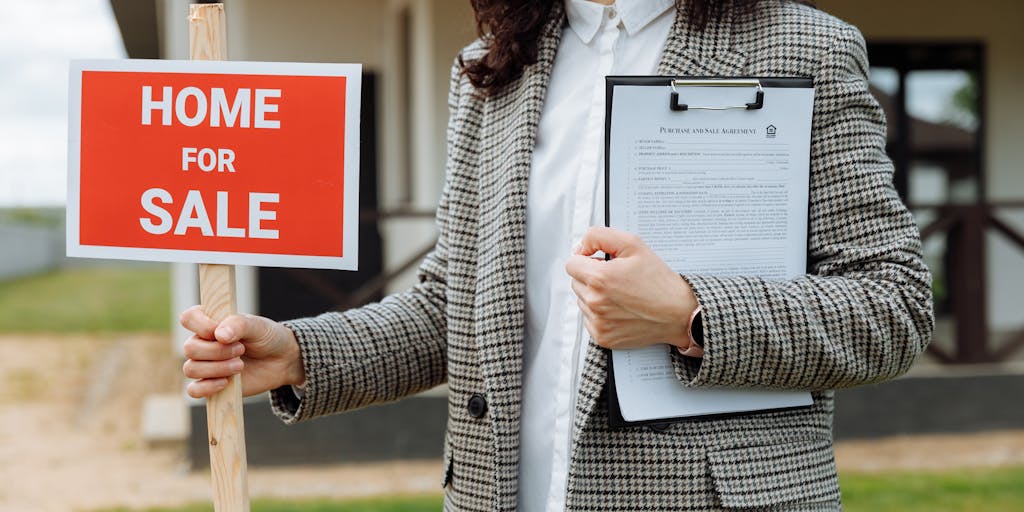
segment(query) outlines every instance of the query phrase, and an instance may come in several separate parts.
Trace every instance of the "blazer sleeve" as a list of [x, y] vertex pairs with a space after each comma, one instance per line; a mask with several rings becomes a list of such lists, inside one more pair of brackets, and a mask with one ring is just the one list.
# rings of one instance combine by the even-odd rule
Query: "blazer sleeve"
[[[289, 386], [271, 391], [271, 402], [274, 413], [288, 424], [320, 416], [337, 413], [377, 403], [393, 401], [441, 384], [447, 379], [446, 311], [446, 288], [448, 252], [448, 209], [449, 185], [446, 180], [437, 211], [438, 241], [418, 268], [418, 284], [408, 291], [388, 296], [381, 302], [342, 312], [330, 312], [314, 317], [284, 322], [295, 334], [300, 346], [302, 361], [307, 379], [301, 394], [296, 394]], [[453, 65], [449, 102], [450, 116], [448, 130], [449, 149], [452, 144], [456, 111], [459, 99], [459, 68]]]
[[866, 48], [858, 30], [844, 24], [830, 52], [824, 57], [815, 81], [816, 90], [812, 133], [808, 255], [809, 273], [793, 280], [774, 281], [751, 277], [686, 276], [704, 310], [704, 358], [687, 358], [672, 351], [677, 375], [686, 385], [756, 387], [816, 390], [840, 388], [882, 381], [904, 373], [930, 341], [933, 325], [931, 275], [922, 260], [920, 234], [913, 219], [892, 186], [892, 164], [885, 154], [886, 128], [884, 114], [868, 89]]

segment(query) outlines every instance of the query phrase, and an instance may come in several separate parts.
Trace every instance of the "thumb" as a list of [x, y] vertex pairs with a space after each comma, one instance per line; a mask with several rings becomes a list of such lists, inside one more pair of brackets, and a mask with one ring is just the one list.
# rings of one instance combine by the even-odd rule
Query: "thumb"
[[214, 332], [217, 341], [221, 343], [232, 343], [243, 340], [247, 340], [259, 337], [260, 326], [256, 318], [249, 315], [233, 314], [221, 321]]
[[626, 256], [631, 250], [643, 245], [642, 240], [634, 234], [606, 227], [591, 227], [583, 237], [577, 249], [576, 253], [581, 255], [588, 256], [601, 251], [613, 257]]

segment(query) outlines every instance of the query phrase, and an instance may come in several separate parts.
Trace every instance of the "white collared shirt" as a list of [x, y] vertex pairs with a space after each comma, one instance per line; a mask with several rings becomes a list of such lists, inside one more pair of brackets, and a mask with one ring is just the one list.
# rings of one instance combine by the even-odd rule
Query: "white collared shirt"
[[587, 0], [565, 0], [569, 24], [563, 31], [540, 120], [529, 180], [526, 237], [526, 321], [520, 439], [518, 509], [524, 512], [564, 510], [575, 404], [587, 337], [564, 264], [589, 227], [604, 225], [603, 160], [603, 131], [605, 115], [605, 76], [610, 75], [653, 75], [674, 19], [674, 0], [619, 0], [610, 7]]

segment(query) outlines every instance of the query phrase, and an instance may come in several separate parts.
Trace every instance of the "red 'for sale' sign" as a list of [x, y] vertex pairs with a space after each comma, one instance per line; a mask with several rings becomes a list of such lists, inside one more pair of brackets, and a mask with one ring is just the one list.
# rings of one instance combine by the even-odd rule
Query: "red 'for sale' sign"
[[72, 62], [71, 76], [68, 223], [68, 254], [72, 256], [274, 266], [355, 269], [357, 262], [360, 67], [356, 65], [126, 60]]

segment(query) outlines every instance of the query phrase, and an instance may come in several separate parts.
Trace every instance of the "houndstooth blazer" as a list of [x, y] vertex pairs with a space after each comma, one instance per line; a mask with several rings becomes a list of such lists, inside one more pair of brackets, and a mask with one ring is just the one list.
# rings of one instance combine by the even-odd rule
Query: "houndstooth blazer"
[[[704, 308], [705, 355], [701, 361], [673, 355], [679, 378], [688, 386], [747, 386], [811, 390], [815, 404], [810, 408], [679, 422], [662, 429], [608, 427], [605, 393], [607, 352], [590, 342], [576, 410], [567, 499], [569, 510], [838, 510], [839, 490], [832, 450], [833, 389], [881, 381], [904, 373], [929, 341], [933, 323], [929, 272], [921, 260], [918, 228], [891, 186], [892, 167], [884, 152], [886, 128], [883, 113], [868, 91], [866, 51], [857, 29], [816, 10], [780, 0], [763, 0], [756, 13], [732, 13], [698, 33], [688, 28], [683, 7], [663, 50], [660, 74], [708, 76], [812, 76], [816, 88], [812, 142], [808, 275], [782, 282], [749, 277], [686, 276]], [[363, 308], [288, 322], [299, 340], [308, 381], [302, 401], [286, 389], [272, 392], [273, 409], [288, 423], [398, 399], [446, 382], [450, 389], [443, 478], [446, 510], [491, 511], [515, 509], [524, 327], [524, 235], [531, 154], [551, 68], [565, 19], [558, 0], [540, 42], [539, 60], [498, 95], [484, 98], [453, 67], [446, 181], [437, 214], [440, 239], [421, 267], [418, 286]], [[463, 51], [468, 60], [486, 51], [478, 40]]]

